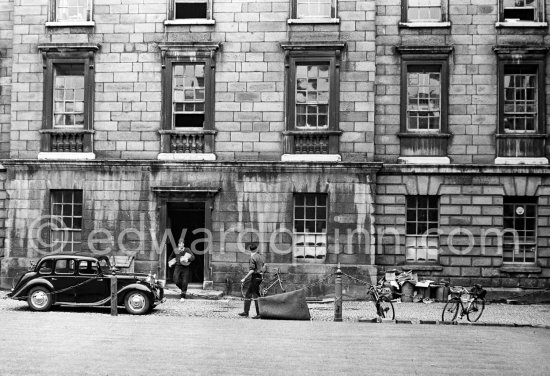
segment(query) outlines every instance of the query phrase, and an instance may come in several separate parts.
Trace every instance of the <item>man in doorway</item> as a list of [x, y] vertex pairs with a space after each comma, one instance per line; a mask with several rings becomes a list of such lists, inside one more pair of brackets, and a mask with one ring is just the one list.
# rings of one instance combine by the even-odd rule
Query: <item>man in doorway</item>
[[244, 308], [244, 312], [238, 314], [239, 316], [248, 317], [252, 299], [255, 301], [256, 315], [253, 319], [260, 319], [258, 299], [260, 295], [259, 290], [260, 284], [262, 280], [262, 275], [264, 264], [263, 258], [259, 253], [257, 244], [252, 243], [247, 246], [247, 250], [251, 252], [251, 255], [249, 261], [249, 270], [246, 276], [241, 281], [242, 284], [250, 277], [250, 283], [245, 295]]
[[174, 273], [173, 278], [176, 285], [180, 288], [181, 292], [181, 297], [180, 301], [184, 301], [186, 297], [187, 290], [190, 277], [190, 264], [195, 260], [195, 256], [189, 248], [184, 246], [184, 241], [180, 239], [178, 245], [178, 247], [175, 251], [175, 255], [176, 260]]

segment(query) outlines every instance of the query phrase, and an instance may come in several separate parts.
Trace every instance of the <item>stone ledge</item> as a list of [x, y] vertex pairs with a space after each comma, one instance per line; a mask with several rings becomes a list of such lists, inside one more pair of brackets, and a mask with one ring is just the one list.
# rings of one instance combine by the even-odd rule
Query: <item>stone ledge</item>
[[497, 157], [495, 160], [495, 164], [500, 165], [545, 165], [549, 164], [549, 160], [544, 157], [537, 158], [517, 157]]
[[167, 161], [215, 161], [217, 156], [213, 153], [159, 153], [157, 157], [158, 160]]
[[47, 27], [94, 27], [96, 22], [92, 21], [50, 21], [45, 23], [46, 28]]
[[397, 265], [397, 267], [399, 267], [404, 270], [421, 271], [441, 271], [443, 270], [443, 266], [439, 265], [429, 264], [404, 264], [402, 265]]
[[341, 162], [341, 155], [337, 154], [284, 154], [280, 157], [282, 162]]
[[91, 160], [95, 160], [95, 153], [66, 152], [41, 152], [37, 155], [39, 160], [61, 160], [70, 161]]
[[549, 23], [545, 22], [525, 21], [519, 21], [509, 22], [505, 21], [503, 22], [496, 22], [495, 25], [496, 28], [547, 28]]
[[502, 266], [498, 269], [502, 272], [513, 273], [540, 273], [542, 272], [542, 268], [537, 266], [523, 266], [508, 265], [504, 266]]
[[398, 159], [398, 163], [403, 164], [418, 164], [433, 165], [450, 164], [450, 158], [446, 157], [399, 157]]
[[290, 19], [286, 22], [290, 25], [295, 24], [339, 24], [341, 19], [337, 18], [309, 18], [307, 19]]
[[398, 26], [401, 28], [450, 28], [451, 26], [451, 22], [446, 21], [448, 22], [399, 22]]
[[212, 19], [179, 19], [177, 20], [165, 20], [164, 23], [165, 26], [176, 26], [201, 25], [215, 25], [216, 21]]

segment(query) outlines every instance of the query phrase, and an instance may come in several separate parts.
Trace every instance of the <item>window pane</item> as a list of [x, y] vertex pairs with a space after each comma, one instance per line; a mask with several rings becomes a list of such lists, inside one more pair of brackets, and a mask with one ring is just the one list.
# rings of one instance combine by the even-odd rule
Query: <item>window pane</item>
[[203, 19], [207, 18], [207, 1], [181, 1], [175, 0], [174, 19]]
[[407, 128], [412, 131], [419, 130], [431, 130], [438, 131], [440, 127], [441, 80], [440, 66], [429, 66], [421, 67], [412, 65], [408, 67], [407, 80]]
[[412, 22], [426, 21], [431, 22], [437, 22], [442, 20], [441, 0], [408, 0], [408, 11], [407, 9], [408, 20]]
[[296, 127], [313, 129], [324, 128], [328, 128], [329, 94], [329, 65], [296, 65], [295, 97]]
[[173, 64], [172, 90], [173, 110], [173, 128], [186, 127], [204, 127], [205, 99], [205, 95], [204, 64]]
[[504, 230], [512, 229], [517, 231], [517, 239], [515, 239], [512, 233], [507, 232], [504, 237], [504, 248], [503, 261], [511, 263], [533, 263], [536, 259], [536, 244], [537, 230], [536, 207], [537, 197], [505, 197], [503, 205], [503, 214], [504, 212], [503, 222]]
[[503, 9], [504, 13], [503, 16], [505, 20], [537, 21], [537, 10], [538, 0], [503, 0]]
[[89, 0], [56, 0], [56, 21], [85, 21], [90, 20], [88, 9], [89, 9], [88, 2]]
[[[410, 262], [415, 261], [419, 261], [423, 262], [430, 261], [437, 261], [438, 249], [428, 251], [427, 247], [438, 248], [439, 241], [439, 237], [436, 234], [439, 227], [439, 214], [438, 204], [439, 200], [438, 196], [408, 196], [406, 200], [406, 221], [407, 247], [407, 251], [406, 260]], [[425, 241], [422, 235], [426, 234], [429, 229], [431, 236]]]
[[328, 18], [332, 17], [332, 4], [333, 0], [297, 0], [297, 18]]
[[52, 216], [50, 230], [50, 235], [54, 248], [60, 247], [60, 249], [69, 252], [74, 252], [80, 248], [80, 244], [82, 221], [82, 191], [78, 190], [53, 190], [51, 193], [51, 214]]
[[[326, 253], [326, 220], [327, 214], [326, 199], [326, 195], [322, 194], [296, 194], [294, 198], [294, 210], [295, 214], [294, 225], [295, 233], [294, 256], [298, 258], [312, 258], [321, 259], [325, 257]], [[301, 219], [303, 214], [305, 217], [305, 221]]]
[[85, 71], [84, 64], [56, 64], [54, 67], [54, 93], [53, 110], [54, 127], [84, 127], [84, 86], [85, 82], [84, 75]]
[[536, 131], [537, 117], [537, 76], [536, 67], [530, 66], [521, 67], [515, 66], [506, 66], [504, 76], [504, 115], [503, 113], [505, 131], [519, 133], [531, 132], [532, 133]]

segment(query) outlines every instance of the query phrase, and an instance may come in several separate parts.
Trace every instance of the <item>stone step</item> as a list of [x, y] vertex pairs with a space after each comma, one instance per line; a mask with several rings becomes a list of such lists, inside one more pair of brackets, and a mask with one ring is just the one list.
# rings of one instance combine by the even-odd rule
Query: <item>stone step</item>
[[[221, 299], [224, 295], [224, 291], [210, 290], [205, 290], [201, 288], [197, 288], [194, 286], [189, 286], [186, 296], [187, 299], [196, 299], [217, 300]], [[180, 290], [174, 285], [167, 285], [164, 290], [165, 297], [168, 299], [180, 299]]]

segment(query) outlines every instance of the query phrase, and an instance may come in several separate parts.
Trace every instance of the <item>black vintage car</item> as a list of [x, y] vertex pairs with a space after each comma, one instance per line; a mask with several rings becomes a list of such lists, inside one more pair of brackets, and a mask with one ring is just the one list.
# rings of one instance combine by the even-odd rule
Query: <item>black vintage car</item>
[[[7, 297], [17, 300], [26, 300], [31, 309], [37, 311], [46, 311], [53, 305], [90, 306], [110, 306], [111, 278], [116, 269], [111, 267], [109, 260], [106, 256], [97, 256], [90, 254], [63, 253], [44, 256], [38, 262], [34, 268], [22, 275]], [[149, 312], [157, 305], [164, 301], [164, 292], [162, 284], [152, 275], [117, 272], [118, 305], [123, 305], [130, 314], [143, 314]]]

